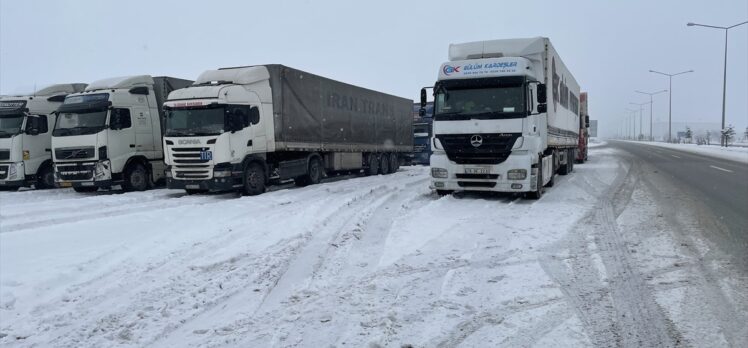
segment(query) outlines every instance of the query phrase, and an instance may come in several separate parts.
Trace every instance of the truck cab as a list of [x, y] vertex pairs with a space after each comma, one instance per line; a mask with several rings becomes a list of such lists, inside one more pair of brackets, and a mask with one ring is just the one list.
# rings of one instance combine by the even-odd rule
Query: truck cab
[[[578, 142], [579, 121], [578, 110], [578, 86], [557, 55], [547, 38], [530, 38], [486, 41], [452, 45], [450, 49], [450, 61], [441, 65], [434, 89], [434, 113], [432, 146], [433, 152], [430, 161], [432, 179], [431, 188], [443, 195], [456, 191], [488, 191], [526, 194], [533, 198], [539, 198], [545, 186], [552, 186], [555, 173], [565, 174], [570, 171]], [[421, 90], [421, 104], [426, 106], [426, 92]]]
[[[85, 91], [67, 96], [57, 111], [57, 119], [52, 136], [52, 149], [56, 179], [61, 185], [72, 186], [78, 192], [88, 192], [119, 185], [126, 191], [139, 191], [146, 190], [163, 177], [164, 170], [161, 125], [161, 101], [165, 93], [165, 78], [142, 75], [106, 79], [94, 82], [87, 87]], [[172, 79], [178, 82], [191, 83], [191, 81]]]
[[51, 188], [55, 186], [51, 149], [51, 136], [56, 116], [54, 112], [68, 94], [80, 92], [85, 88], [85, 84], [75, 83], [73, 84], [56, 84], [42, 89], [30, 95], [16, 96], [7, 96], [0, 98], [0, 189], [7, 190], [13, 190], [23, 187], [33, 186], [38, 189]]

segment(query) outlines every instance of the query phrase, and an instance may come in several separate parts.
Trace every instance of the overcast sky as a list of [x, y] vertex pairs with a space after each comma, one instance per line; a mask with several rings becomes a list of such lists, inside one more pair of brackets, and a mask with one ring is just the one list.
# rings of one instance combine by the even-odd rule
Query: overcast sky
[[[590, 115], [599, 121], [603, 136], [619, 130], [626, 108], [637, 108], [628, 102], [646, 102], [650, 97], [636, 94], [634, 90], [654, 91], [667, 88], [667, 78], [647, 72], [651, 69], [672, 73], [692, 69], [696, 72], [673, 78], [673, 117], [674, 121], [720, 123], [724, 37], [722, 30], [685, 26], [688, 21], [725, 27], [748, 20], [748, 0], [712, 1], [469, 1], [465, 2], [417, 1], [250, 1], [124, 0], [120, 1], [48, 0], [0, 0], [0, 94], [17, 93], [52, 83], [85, 82], [116, 76], [146, 74], [194, 79], [204, 70], [232, 66], [279, 63], [331, 78], [416, 100], [420, 87], [434, 84], [440, 64], [446, 60], [449, 43], [505, 38], [548, 36], [579, 83], [590, 94]], [[743, 132], [748, 122], [748, 24], [729, 30], [727, 120]], [[655, 97], [654, 120], [667, 119], [667, 93]]]

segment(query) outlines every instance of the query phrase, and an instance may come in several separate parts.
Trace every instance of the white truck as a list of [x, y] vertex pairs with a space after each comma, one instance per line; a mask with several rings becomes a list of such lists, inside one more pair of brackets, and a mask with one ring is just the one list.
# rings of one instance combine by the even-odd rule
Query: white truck
[[57, 111], [57, 119], [52, 136], [53, 157], [56, 181], [62, 186], [72, 186], [77, 192], [90, 192], [119, 185], [126, 191], [141, 191], [150, 188], [164, 176], [162, 137], [163, 101], [172, 90], [189, 86], [192, 81], [168, 77], [152, 77], [147, 75], [105, 79], [91, 83], [83, 92], [68, 95]]
[[[433, 90], [435, 99], [431, 164], [431, 188], [443, 195], [456, 191], [489, 191], [523, 193], [532, 198], [541, 198], [544, 186], [552, 186], [556, 172], [563, 175], [572, 171], [578, 143], [580, 87], [547, 38], [492, 40], [449, 45], [449, 62], [442, 64]], [[426, 106], [426, 90], [421, 89], [421, 105]]]
[[55, 184], [51, 150], [51, 136], [55, 121], [55, 112], [62, 103], [66, 95], [82, 91], [87, 85], [79, 83], [57, 84], [46, 87], [30, 95], [6, 96], [0, 98], [0, 190], [15, 190], [21, 187], [28, 187], [32, 185], [38, 189], [53, 188]]
[[268, 184], [293, 180], [299, 186], [316, 184], [328, 173], [366, 170], [366, 174], [388, 174], [398, 170], [402, 155], [412, 152], [412, 101], [402, 98], [354, 86], [280, 65], [260, 65], [205, 71], [192, 86], [172, 92], [164, 105], [166, 112], [166, 128], [164, 140], [167, 168], [167, 188], [183, 189], [190, 193], [206, 191], [240, 191], [248, 196], [263, 193]]

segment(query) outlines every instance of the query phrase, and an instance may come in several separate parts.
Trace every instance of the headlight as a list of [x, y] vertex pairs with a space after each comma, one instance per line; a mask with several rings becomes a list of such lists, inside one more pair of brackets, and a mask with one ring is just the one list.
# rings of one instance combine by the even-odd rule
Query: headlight
[[9, 167], [8, 178], [11, 179], [16, 177], [17, 171], [15, 163], [13, 163], [9, 165]]
[[110, 169], [109, 168], [110, 163], [107, 159], [107, 161], [101, 161], [96, 163], [95, 168], [95, 173], [96, 177], [101, 177], [106, 176], [106, 171]]
[[526, 179], [527, 175], [527, 170], [525, 169], [512, 169], [507, 172], [507, 179], [510, 180], [522, 180]]
[[432, 177], [437, 178], [447, 178], [448, 176], [448, 172], [446, 169], [442, 168], [431, 168], [431, 173]]
[[216, 177], [230, 177], [232, 173], [231, 170], [222, 170], [220, 171], [214, 171], [213, 176]]
[[518, 149], [522, 147], [523, 146], [523, 142], [524, 138], [522, 137], [518, 137], [515, 142], [512, 148], [513, 149]]

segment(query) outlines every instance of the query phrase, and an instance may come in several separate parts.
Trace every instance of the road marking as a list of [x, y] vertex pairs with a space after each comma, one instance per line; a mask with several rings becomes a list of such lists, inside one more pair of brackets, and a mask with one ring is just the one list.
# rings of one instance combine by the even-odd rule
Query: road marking
[[711, 165], [710, 166], [710, 167], [715, 169], [731, 173], [733, 173], [733, 171], [731, 170], [726, 169], [719, 167]]
[[680, 160], [681, 157], [675, 155], [671, 155], [672, 157], [679, 158]]

